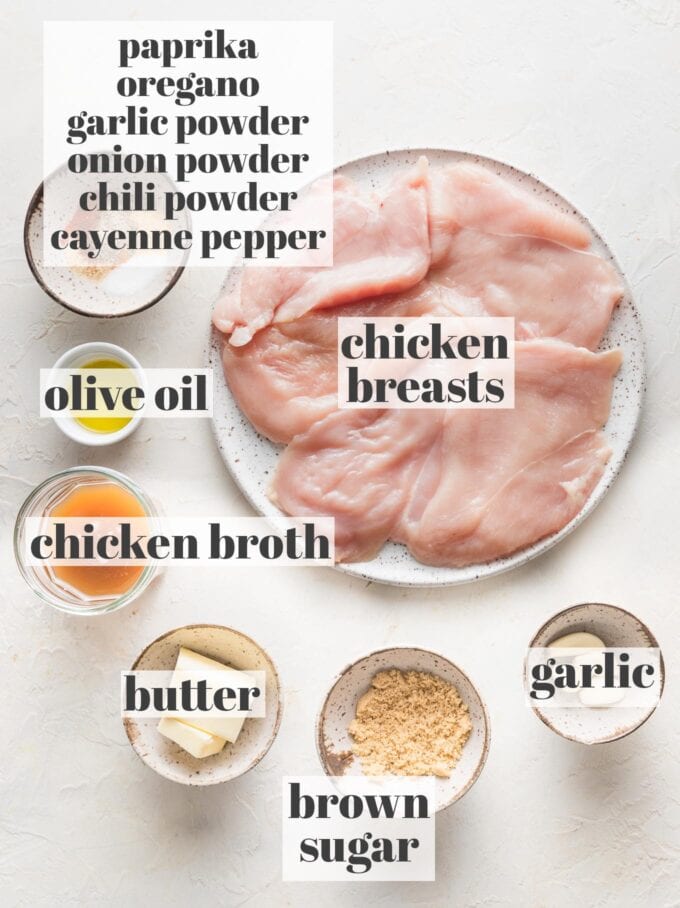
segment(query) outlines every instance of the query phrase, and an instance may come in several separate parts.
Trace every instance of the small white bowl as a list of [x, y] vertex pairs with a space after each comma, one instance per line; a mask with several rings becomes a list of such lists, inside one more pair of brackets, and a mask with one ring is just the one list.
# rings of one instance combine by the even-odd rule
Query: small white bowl
[[[601, 603], [584, 603], [570, 607], [552, 616], [538, 631], [531, 642], [530, 647], [547, 647], [553, 641], [569, 633], [588, 632], [600, 638], [607, 647], [658, 647], [657, 641], [647, 626], [631, 613], [619, 607]], [[550, 708], [532, 707], [534, 712], [548, 728], [565, 739], [578, 743], [590, 745], [612, 742], [628, 735], [645, 723], [656, 709], [655, 705], [650, 707], [620, 707], [602, 708], [580, 707]], [[662, 655], [660, 659], [661, 693], [664, 685], [664, 665]]]
[[456, 687], [463, 701], [467, 704], [472, 725], [471, 734], [463, 749], [461, 757], [448, 778], [435, 778], [435, 811], [442, 810], [463, 796], [479, 777], [487, 757], [490, 740], [489, 718], [484, 702], [469, 677], [456, 665], [440, 654], [414, 646], [377, 650], [348, 665], [334, 680], [321, 708], [316, 725], [316, 739], [318, 755], [324, 770], [328, 776], [363, 775], [360, 759], [352, 755], [352, 741], [348, 733], [349, 724], [354, 719], [358, 700], [369, 689], [373, 676], [378, 672], [391, 669], [420, 671], [436, 675]]
[[[142, 367], [135, 357], [123, 348], [113, 344], [104, 342], [89, 342], [74, 347], [62, 355], [54, 365], [53, 369], [66, 369], [83, 367], [87, 363], [97, 358], [118, 360], [134, 371], [138, 377], [140, 387], [147, 387]], [[64, 434], [76, 442], [90, 446], [106, 446], [116, 443], [129, 436], [137, 429], [143, 418], [142, 413], [136, 413], [124, 427], [114, 432], [95, 432], [82, 425], [72, 415], [54, 416], [54, 421]]]
[[172, 670], [175, 666], [179, 648], [183, 646], [242, 671], [264, 671], [266, 675], [266, 717], [247, 719], [235, 743], [227, 743], [220, 753], [201, 759], [195, 758], [157, 731], [158, 719], [122, 719], [130, 744], [142, 761], [158, 774], [174, 782], [194, 786], [208, 786], [233, 780], [253, 768], [267, 753], [274, 741], [280, 725], [282, 710], [282, 692], [276, 667], [266, 651], [248, 636], [232, 628], [208, 624], [197, 624], [177, 628], [164, 634], [147, 646], [134, 662], [131, 670]]

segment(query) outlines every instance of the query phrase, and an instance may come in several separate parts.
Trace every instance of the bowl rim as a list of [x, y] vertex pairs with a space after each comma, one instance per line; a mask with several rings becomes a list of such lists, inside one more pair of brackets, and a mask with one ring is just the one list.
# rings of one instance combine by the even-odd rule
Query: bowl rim
[[[140, 425], [145, 416], [140, 412], [136, 412], [122, 428], [113, 432], [99, 434], [80, 427], [74, 417], [70, 415], [60, 418], [56, 415], [52, 415], [52, 420], [64, 435], [77, 443], [91, 447], [104, 447], [119, 442], [130, 436]], [[62, 353], [52, 367], [52, 371], [60, 369], [78, 368], [72, 364], [88, 352], [102, 351], [123, 361], [130, 371], [137, 373], [141, 382], [145, 384], [144, 369], [134, 355], [120, 345], [105, 341], [86, 341], [70, 348]]]
[[[644, 621], [632, 612], [619, 606], [601, 602], [581, 602], [557, 611], [544, 622], [532, 638], [528, 648], [534, 647], [537, 640], [551, 624], [556, 619], [586, 607], [603, 607], [631, 619], [641, 626], [642, 630], [650, 640], [650, 648], [659, 648], [660, 682], [660, 688], [659, 699], [637, 723], [621, 733], [615, 733], [608, 737], [593, 741], [586, 741], [582, 738], [574, 735], [569, 735], [555, 727], [539, 707], [531, 707], [532, 712], [553, 732], [564, 739], [575, 743], [587, 746], [594, 746], [612, 743], [628, 736], [637, 730], [649, 720], [658, 707], [665, 688], [665, 666], [662, 651], [655, 636]], [[526, 669], [528, 656], [525, 654], [523, 666], [523, 681], [526, 674]]]
[[491, 729], [489, 714], [486, 704], [477, 687], [468, 674], [448, 657], [439, 652], [420, 645], [399, 644], [375, 649], [358, 656], [344, 666], [333, 678], [317, 713], [315, 728], [315, 742], [318, 757], [325, 774], [331, 779], [336, 775], [330, 773], [325, 755], [326, 751], [323, 738], [323, 732], [327, 708], [330, 697], [340, 680], [353, 668], [361, 662], [378, 655], [399, 650], [409, 650], [424, 653], [442, 660], [462, 675], [474, 692], [481, 707], [484, 729], [482, 752], [473, 773], [464, 786], [448, 800], [444, 803], [435, 807], [435, 813], [445, 810], [465, 795], [478, 779], [486, 763], [490, 747]]
[[93, 313], [80, 308], [58, 295], [56, 291], [48, 285], [36, 263], [31, 249], [30, 238], [30, 229], [33, 218], [44, 198], [44, 187], [46, 182], [51, 179], [61, 170], [65, 167], [64, 163], [51, 172], [46, 178], [42, 180], [31, 196], [25, 213], [23, 228], [23, 244], [26, 261], [34, 278], [43, 291], [53, 300], [68, 310], [87, 318], [107, 319], [122, 318], [142, 312], [158, 303], [176, 285], [185, 269], [186, 263], [179, 265], [166, 285], [154, 298], [138, 307], [121, 313]]
[[28, 587], [42, 602], [63, 613], [79, 617], [90, 618], [110, 613], [129, 605], [144, 593], [150, 584], [159, 575], [159, 565], [155, 563], [147, 564], [139, 579], [130, 589], [116, 597], [108, 604], [89, 606], [76, 606], [48, 597], [45, 592], [34, 584], [32, 577], [25, 564], [20, 546], [20, 537], [31, 506], [40, 493], [56, 480], [61, 480], [81, 474], [96, 474], [122, 485], [140, 501], [151, 518], [157, 518], [159, 514], [156, 502], [137, 482], [121, 471], [107, 466], [87, 463], [58, 470], [35, 485], [24, 499], [16, 514], [13, 531], [13, 551], [18, 570]]
[[283, 694], [279, 672], [275, 663], [267, 650], [253, 638], [244, 632], [230, 626], [204, 622], [198, 622], [180, 626], [170, 629], [153, 640], [139, 653], [130, 670], [134, 671], [150, 649], [168, 637], [180, 631], [207, 628], [230, 632], [252, 644], [264, 654], [271, 666], [276, 686], [276, 718], [270, 735], [261, 749], [243, 771], [224, 779], [209, 779], [205, 777], [200, 781], [171, 778], [152, 766], [138, 749], [137, 742], [130, 733], [135, 724], [135, 720], [129, 717], [122, 717], [123, 725], [131, 747], [143, 764], [162, 778], [170, 782], [193, 787], [204, 787], [231, 782], [250, 771], [264, 758], [271, 748], [278, 734], [282, 720], [283, 706]]

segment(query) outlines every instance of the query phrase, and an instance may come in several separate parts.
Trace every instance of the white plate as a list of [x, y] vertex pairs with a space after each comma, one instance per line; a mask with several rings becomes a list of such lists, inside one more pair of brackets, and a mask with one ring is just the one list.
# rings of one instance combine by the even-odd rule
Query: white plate
[[[621, 467], [635, 432], [641, 407], [645, 384], [644, 345], [640, 320], [630, 289], [614, 256], [586, 218], [561, 196], [537, 179], [501, 162], [463, 152], [438, 149], [416, 149], [387, 152], [355, 160], [337, 168], [337, 172], [347, 176], [368, 189], [384, 185], [400, 169], [415, 162], [423, 153], [434, 166], [461, 161], [474, 162], [541, 195], [561, 210], [574, 214], [587, 226], [593, 237], [592, 249], [613, 263], [625, 287], [625, 295], [614, 313], [599, 349], [620, 347], [624, 354], [624, 362], [614, 381], [611, 411], [605, 431], [613, 452], [603, 475], [579, 514], [558, 532], [505, 558], [461, 568], [430, 567], [417, 562], [403, 545], [388, 542], [373, 561], [338, 565], [337, 569], [368, 580], [396, 585], [428, 587], [454, 585], [492, 576], [519, 566], [547, 550], [567, 536], [601, 501]], [[234, 480], [257, 512], [276, 520], [280, 513], [266, 495], [282, 447], [260, 436], [241, 412], [230, 392], [224, 377], [221, 361], [221, 335], [213, 328], [209, 348], [209, 362], [214, 372], [215, 395], [213, 425], [220, 452]], [[235, 277], [230, 271], [227, 281]]]

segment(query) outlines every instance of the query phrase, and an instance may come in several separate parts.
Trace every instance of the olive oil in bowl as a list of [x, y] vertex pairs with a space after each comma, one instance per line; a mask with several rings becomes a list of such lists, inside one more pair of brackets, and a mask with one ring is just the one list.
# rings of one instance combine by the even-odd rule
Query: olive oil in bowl
[[[124, 417], [108, 415], [104, 416], [74, 416], [75, 421], [90, 431], [101, 433], [114, 433], [119, 431], [129, 424], [132, 417]], [[84, 370], [91, 370], [114, 369], [127, 370], [131, 376], [131, 385], [133, 375], [128, 365], [113, 358], [97, 358], [85, 363], [80, 367]]]
[[[144, 386], [144, 372], [136, 358], [122, 347], [106, 342], [89, 342], [77, 346], [64, 353], [53, 366], [54, 370], [65, 369], [78, 376], [80, 391], [72, 400], [71, 408], [54, 414], [55, 421], [60, 430], [72, 440], [83, 445], [99, 447], [116, 443], [127, 437], [139, 426], [143, 419], [142, 411], [132, 412], [122, 406], [123, 395], [126, 389]], [[107, 399], [96, 392], [94, 398], [89, 393], [93, 385], [111, 393]], [[89, 409], [84, 409], [86, 400], [90, 405]]]

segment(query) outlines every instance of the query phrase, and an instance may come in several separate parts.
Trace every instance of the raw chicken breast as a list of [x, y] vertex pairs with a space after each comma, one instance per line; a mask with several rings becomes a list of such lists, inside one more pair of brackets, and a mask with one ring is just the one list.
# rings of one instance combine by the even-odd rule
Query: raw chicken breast
[[313, 313], [301, 319], [282, 325], [271, 325], [258, 332], [246, 346], [232, 346], [225, 337], [222, 352], [224, 373], [230, 389], [241, 410], [259, 433], [275, 442], [286, 443], [337, 407], [337, 331], [336, 310]]
[[406, 543], [417, 559], [427, 564], [457, 566], [500, 558], [561, 528], [580, 510], [600, 476], [610, 453], [600, 429], [608, 415], [613, 377], [622, 361], [619, 350], [598, 354], [557, 341], [518, 342], [515, 410], [338, 410], [293, 440], [282, 456], [274, 480], [271, 498], [291, 516], [322, 515], [336, 518], [336, 561], [357, 561], [372, 557], [390, 537]]
[[396, 527], [408, 499], [409, 491], [441, 429], [444, 410], [402, 410], [337, 410], [302, 434], [295, 437], [280, 458], [270, 494], [272, 501], [291, 516], [331, 516], [335, 518], [335, 561], [367, 560], [375, 556]]
[[623, 296], [623, 288], [614, 267], [598, 255], [574, 250], [547, 240], [523, 236], [505, 236], [464, 228], [449, 238], [446, 254], [429, 273], [428, 280], [452, 287], [469, 301], [460, 314], [472, 315], [513, 316], [516, 320], [517, 339], [536, 337], [555, 337], [593, 350], [597, 347], [611, 318], [612, 311]]
[[587, 249], [591, 239], [588, 229], [574, 216], [566, 214], [519, 186], [493, 173], [485, 167], [466, 163], [431, 169], [429, 179], [429, 211], [432, 251], [432, 264], [436, 266], [447, 254], [449, 240], [462, 228], [472, 228], [488, 233], [537, 237], [577, 249]]
[[614, 268], [598, 256], [580, 252], [550, 242], [527, 237], [506, 237], [462, 228], [450, 241], [446, 259], [415, 287], [407, 292], [312, 313], [292, 322], [265, 328], [244, 348], [224, 343], [223, 360], [225, 375], [241, 409], [261, 433], [275, 442], [287, 442], [337, 406], [337, 317], [345, 316], [491, 315], [515, 317], [517, 338], [553, 337], [592, 349], [597, 347], [623, 291]]
[[[444, 513], [436, 511], [452, 488], [446, 481], [437, 491], [419, 526], [410, 526], [405, 534], [403, 526], [392, 535], [397, 541], [406, 541], [414, 557], [426, 564], [454, 567], [486, 562], [506, 556], [562, 529], [579, 513], [601, 476], [612, 451], [601, 431], [586, 431], [512, 475], [506, 483], [487, 489], [489, 499], [486, 503], [469, 497], [465, 503], [471, 509], [448, 522]], [[454, 466], [447, 469], [448, 480], [452, 477]], [[431, 529], [434, 536], [428, 538]]]
[[461, 299], [455, 290], [423, 280], [412, 290], [396, 295], [390, 295], [311, 313], [292, 322], [267, 327], [261, 331], [244, 347], [235, 347], [225, 341], [222, 354], [224, 370], [230, 389], [241, 409], [259, 432], [273, 441], [286, 443], [337, 408], [337, 381], [338, 317], [377, 317], [394, 316], [413, 317], [425, 315], [457, 315], [472, 302]]
[[405, 542], [418, 560], [431, 565], [463, 566], [504, 557], [562, 528], [578, 514], [599, 479], [611, 452], [600, 430], [609, 414], [613, 378], [623, 358], [617, 349], [598, 354], [554, 340], [521, 342], [516, 346], [516, 404], [514, 410], [463, 410], [446, 414], [442, 436], [413, 492], [393, 538]]
[[[422, 157], [417, 165], [395, 179], [383, 198], [361, 194], [352, 181], [342, 177], [335, 177], [333, 195], [334, 263], [332, 268], [257, 266], [243, 268], [239, 287], [221, 297], [216, 306], [212, 320], [218, 329], [231, 336], [229, 341], [236, 346], [244, 345], [260, 330], [273, 322], [289, 322], [313, 310], [407, 289], [415, 285], [426, 275], [430, 262], [427, 203], [427, 161]], [[305, 204], [314, 205], [315, 193], [322, 191], [318, 185], [307, 194]]]
[[[355, 561], [373, 558], [388, 539], [404, 542], [421, 563], [460, 567], [504, 557], [562, 529], [580, 512], [603, 472], [611, 452], [601, 431], [608, 417], [613, 379], [621, 361], [620, 351], [595, 352], [624, 289], [613, 266], [588, 250], [591, 236], [579, 219], [480, 165], [458, 164], [429, 171], [423, 159], [396, 179], [383, 198], [362, 195], [352, 182], [339, 176], [334, 181], [334, 266], [330, 268], [243, 268], [238, 289], [221, 297], [212, 320], [225, 336], [223, 367], [235, 400], [256, 428], [273, 441], [290, 443], [281, 455], [270, 493], [275, 504], [292, 516], [334, 516], [336, 523], [336, 560]], [[379, 410], [337, 410], [337, 317], [457, 315], [514, 316], [517, 329], [515, 409]], [[306, 200], [311, 206], [324, 184], [315, 185]]]

